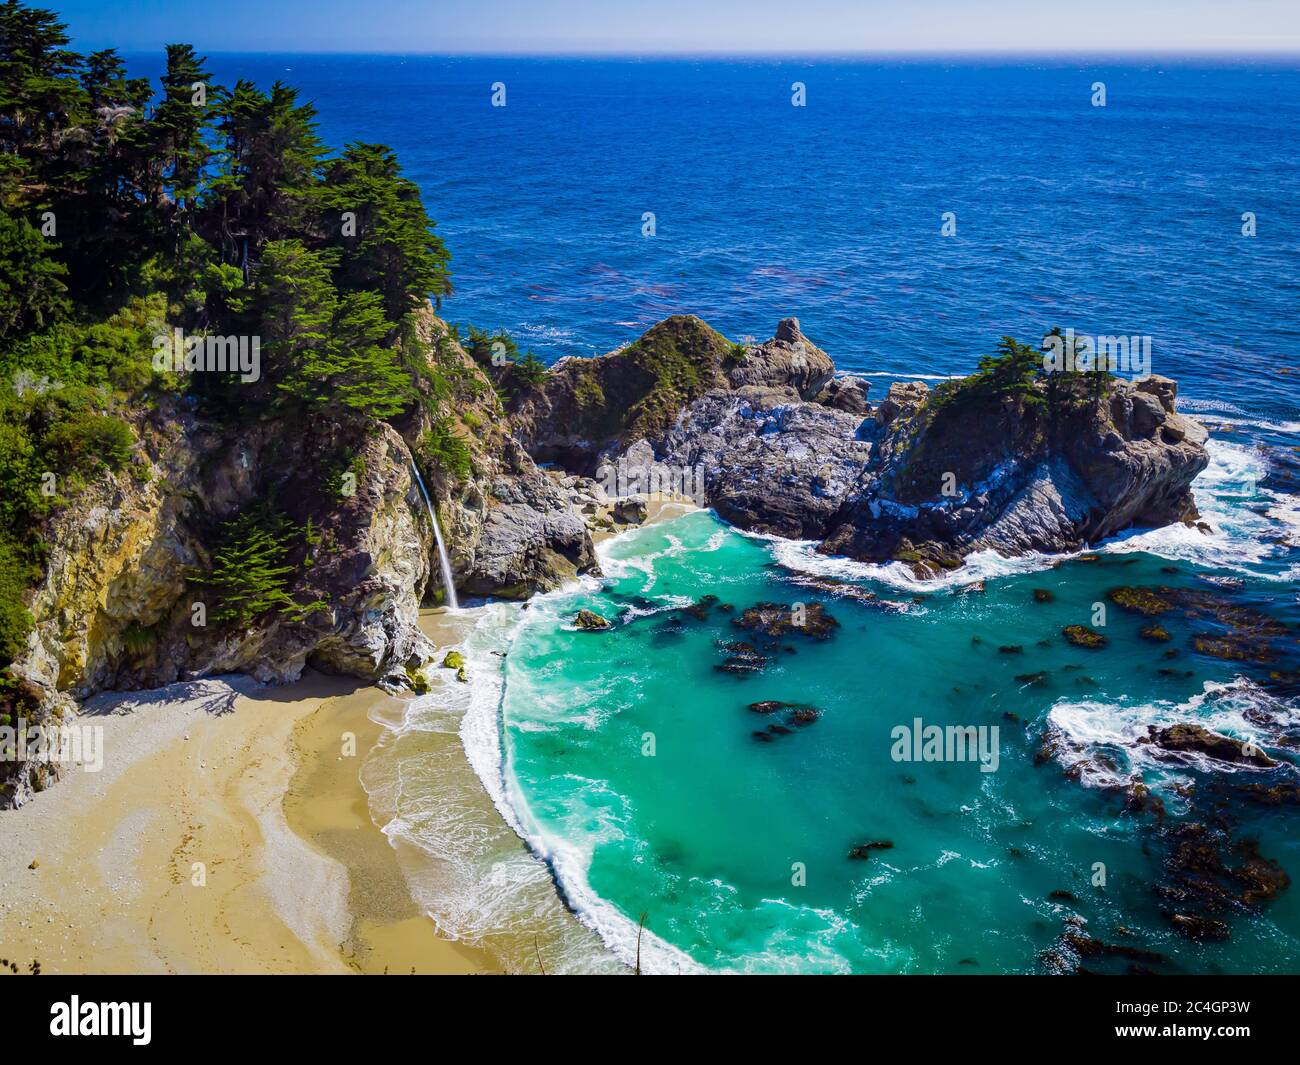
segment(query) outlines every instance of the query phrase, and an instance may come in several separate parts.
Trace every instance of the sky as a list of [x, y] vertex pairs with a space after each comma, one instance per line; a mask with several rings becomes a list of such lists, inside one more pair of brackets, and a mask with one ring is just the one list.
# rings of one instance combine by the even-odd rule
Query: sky
[[1300, 53], [1300, 0], [226, 0], [205, 3], [182, 0], [29, 0], [33, 5], [54, 8], [68, 22], [77, 48], [117, 47], [121, 51], [156, 50], [166, 42], [186, 41], [207, 52], [377, 52], [407, 54], [639, 54], [884, 53], [993, 52]]

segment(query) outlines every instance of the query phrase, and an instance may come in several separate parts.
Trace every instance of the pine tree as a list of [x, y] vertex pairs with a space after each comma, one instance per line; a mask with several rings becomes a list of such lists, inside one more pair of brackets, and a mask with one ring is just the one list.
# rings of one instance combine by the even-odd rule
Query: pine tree
[[395, 154], [386, 146], [355, 143], [348, 146], [341, 157], [327, 163], [323, 185], [317, 197], [330, 242], [340, 253], [337, 282], [342, 291], [370, 290], [380, 292], [389, 322], [399, 323], [416, 296], [440, 298], [450, 293], [449, 255], [440, 239], [435, 235], [414, 183], [401, 177]]

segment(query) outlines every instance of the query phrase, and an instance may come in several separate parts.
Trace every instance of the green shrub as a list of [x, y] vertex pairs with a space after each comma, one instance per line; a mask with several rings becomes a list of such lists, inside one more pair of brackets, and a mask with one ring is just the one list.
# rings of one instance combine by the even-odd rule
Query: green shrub
[[458, 481], [466, 481], [472, 471], [472, 454], [466, 442], [454, 432], [445, 418], [434, 422], [417, 449], [428, 465], [449, 473]]
[[218, 545], [212, 554], [212, 564], [208, 573], [190, 579], [215, 599], [215, 610], [210, 614], [214, 621], [240, 628], [246, 627], [255, 618], [272, 611], [298, 622], [314, 611], [328, 608], [322, 600], [304, 605], [296, 601], [288, 591], [296, 567], [287, 562], [289, 551], [301, 533], [289, 519], [268, 503], [259, 503], [245, 509], [239, 516], [221, 525], [216, 537]]
[[22, 560], [9, 544], [0, 543], [0, 662], [9, 663], [22, 651], [33, 625], [33, 619], [23, 603], [24, 595], [33, 577], [33, 568]]
[[120, 470], [130, 459], [135, 438], [130, 426], [115, 416], [86, 411], [72, 414], [52, 426], [45, 436], [45, 449], [64, 471], [91, 473], [101, 464], [114, 472]]

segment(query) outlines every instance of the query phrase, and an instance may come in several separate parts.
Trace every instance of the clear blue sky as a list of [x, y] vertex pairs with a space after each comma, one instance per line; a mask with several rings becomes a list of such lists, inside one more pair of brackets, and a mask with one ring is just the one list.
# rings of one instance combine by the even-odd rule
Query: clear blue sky
[[156, 49], [166, 42], [187, 41], [206, 51], [461, 53], [719, 53], [1019, 51], [1300, 52], [1300, 0], [218, 0], [32, 0], [61, 12], [80, 47], [114, 46], [124, 50]]

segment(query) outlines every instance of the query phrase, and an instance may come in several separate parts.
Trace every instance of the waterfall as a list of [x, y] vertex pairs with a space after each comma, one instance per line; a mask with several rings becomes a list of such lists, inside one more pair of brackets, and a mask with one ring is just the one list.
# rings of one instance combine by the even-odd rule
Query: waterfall
[[442, 580], [445, 592], [445, 603], [449, 610], [457, 611], [459, 606], [449, 558], [437, 518], [417, 465], [412, 460], [412, 468], [432, 524], [438, 553]]

